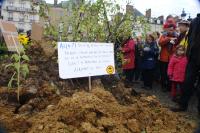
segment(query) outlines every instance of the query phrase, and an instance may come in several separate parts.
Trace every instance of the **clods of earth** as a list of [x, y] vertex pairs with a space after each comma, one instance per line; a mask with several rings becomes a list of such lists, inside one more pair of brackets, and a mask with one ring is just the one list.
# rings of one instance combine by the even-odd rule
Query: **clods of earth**
[[[128, 105], [121, 105], [116, 99], [113, 94], [100, 87], [96, 87], [90, 92], [82, 91], [74, 93], [72, 96], [68, 97], [60, 96], [51, 91], [51, 94], [45, 98], [41, 96], [40, 98], [36, 97], [25, 104], [18, 110], [18, 114], [14, 113], [16, 108], [13, 106], [0, 103], [0, 120], [1, 122], [9, 132], [24, 133], [69, 133], [142, 133], [140, 132], [149, 133], [193, 133], [195, 126], [195, 122], [191, 120], [188, 120], [180, 114], [176, 114], [161, 106], [154, 96], [147, 96], [143, 95], [138, 97], [130, 97], [132, 103]], [[52, 96], [52, 99], [47, 98]], [[49, 90], [45, 90], [46, 92]]]
[[185, 117], [185, 114], [171, 112], [170, 110], [162, 106], [155, 96], [148, 96], [144, 94], [138, 94], [131, 89], [124, 88], [124, 85], [116, 80], [112, 77], [105, 77], [93, 81], [93, 88], [91, 92], [88, 92], [87, 87], [87, 79], [63, 80], [59, 79], [58, 74], [58, 68], [56, 56], [55, 54], [51, 54], [51, 56], [47, 56], [43, 50], [39, 45], [33, 45], [27, 52], [31, 59], [29, 63], [30, 71], [29, 79], [22, 79], [20, 102], [17, 102], [16, 90], [9, 90], [5, 87], [9, 79], [12, 74], [12, 70], [5, 70], [4, 67], [8, 61], [1, 62], [0, 67], [0, 127], [2, 126], [8, 133], [192, 133], [196, 127], [196, 122], [190, 119]]

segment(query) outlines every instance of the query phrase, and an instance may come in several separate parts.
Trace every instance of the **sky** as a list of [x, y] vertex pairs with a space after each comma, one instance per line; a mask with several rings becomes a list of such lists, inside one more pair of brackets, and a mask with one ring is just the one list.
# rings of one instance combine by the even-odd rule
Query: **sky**
[[[192, 17], [196, 17], [196, 14], [199, 13], [200, 13], [200, 0], [117, 0], [119, 4], [123, 7], [125, 6], [127, 1], [130, 1], [132, 5], [144, 14], [145, 14], [145, 11], [150, 8], [152, 9], [152, 17], [157, 17], [163, 15], [166, 17], [167, 15], [171, 14], [175, 16], [176, 15], [180, 15], [184, 7], [186, 13], [190, 14]], [[53, 3], [54, 0], [46, 0], [47, 3]], [[60, 2], [61, 0], [59, 0], [57, 1]], [[65, 1], [66, 0], [62, 0], [63, 1]]]

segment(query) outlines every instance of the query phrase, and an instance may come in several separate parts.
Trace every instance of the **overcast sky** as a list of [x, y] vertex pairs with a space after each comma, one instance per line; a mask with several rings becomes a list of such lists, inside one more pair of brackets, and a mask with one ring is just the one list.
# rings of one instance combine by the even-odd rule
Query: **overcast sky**
[[[145, 14], [145, 11], [150, 8], [152, 9], [152, 15], [153, 17], [157, 17], [163, 15], [166, 17], [166, 16], [170, 14], [179, 15], [181, 14], [183, 8], [185, 8], [186, 13], [190, 13], [192, 17], [195, 17], [197, 13], [200, 13], [200, 2], [198, 2], [198, 0], [129, 0], [130, 1], [131, 1], [132, 5], [144, 14]], [[124, 6], [128, 0], [122, 0], [117, 0], [120, 4]], [[53, 3], [54, 0], [45, 0], [49, 3]], [[62, 1], [62, 0], [58, 0], [58, 2]], [[63, 0], [64, 1], [66, 0]]]

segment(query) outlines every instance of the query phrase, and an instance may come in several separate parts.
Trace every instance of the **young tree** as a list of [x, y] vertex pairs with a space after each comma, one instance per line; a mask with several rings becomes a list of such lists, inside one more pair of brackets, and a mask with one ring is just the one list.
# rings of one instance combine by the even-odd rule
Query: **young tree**
[[[67, 6], [68, 17], [62, 18], [59, 21], [64, 23], [62, 35], [63, 41], [87, 41], [92, 42], [96, 41], [101, 42], [115, 42], [120, 36], [124, 37], [133, 36], [133, 28], [136, 24], [141, 26], [143, 30], [142, 33], [146, 33], [149, 30], [147, 22], [143, 17], [138, 17], [134, 15], [134, 12], [130, 12], [121, 14], [120, 12], [124, 10], [117, 4], [116, 0], [108, 1], [110, 0], [97, 0], [93, 3], [92, 0], [88, 0], [86, 1], [82, 0], [81, 2], [77, 4], [77, 2], [75, 5], [74, 1], [69, 1]], [[54, 33], [59, 31], [59, 30], [54, 27], [51, 23], [51, 21], [49, 21], [49, 25], [46, 29], [46, 33], [55, 36], [55, 38], [57, 38], [58, 34]], [[44, 12], [49, 8], [45, 5], [42, 5], [41, 12], [41, 16], [46, 16]], [[126, 3], [129, 4], [131, 3]]]

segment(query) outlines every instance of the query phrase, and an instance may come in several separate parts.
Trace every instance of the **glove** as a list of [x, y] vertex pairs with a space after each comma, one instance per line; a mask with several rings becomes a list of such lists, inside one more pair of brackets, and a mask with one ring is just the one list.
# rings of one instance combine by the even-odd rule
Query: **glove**
[[147, 52], [151, 50], [149, 47], [145, 47], [144, 50], [145, 51]]

